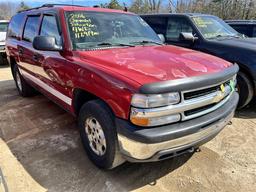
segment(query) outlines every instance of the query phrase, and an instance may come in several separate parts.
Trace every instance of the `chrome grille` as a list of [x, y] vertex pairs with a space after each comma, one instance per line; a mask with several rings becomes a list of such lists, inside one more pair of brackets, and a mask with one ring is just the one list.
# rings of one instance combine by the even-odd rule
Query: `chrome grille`
[[[211, 112], [215, 110], [224, 104], [228, 100], [231, 95], [232, 91], [230, 85], [230, 80], [225, 82], [214, 86], [201, 89], [183, 92], [181, 94], [182, 101], [183, 105], [190, 105], [190, 107], [189, 107], [181, 113], [183, 121], [198, 117]], [[222, 84], [224, 89], [222, 92], [221, 88]]]
[[[184, 92], [183, 95], [184, 93], [183, 97], [184, 95], [184, 100], [186, 100], [202, 96], [218, 91], [220, 91], [220, 86], [222, 84], [220, 84], [216, 86], [215, 86], [202, 89], [198, 90], [196, 90], [189, 92]], [[224, 86], [230, 85], [228, 84], [230, 83], [227, 82], [223, 83]]]

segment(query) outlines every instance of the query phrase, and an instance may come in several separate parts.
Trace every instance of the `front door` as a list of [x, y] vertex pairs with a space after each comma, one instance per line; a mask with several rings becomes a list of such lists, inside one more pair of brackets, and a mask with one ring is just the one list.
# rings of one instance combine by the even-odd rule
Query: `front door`
[[166, 43], [168, 44], [180, 46], [184, 47], [191, 48], [191, 42], [187, 42], [183, 41], [180, 40], [180, 34], [183, 32], [187, 33], [191, 33], [195, 35], [195, 33], [191, 24], [188, 19], [181, 17], [169, 17], [167, 22], [166, 35]]
[[[71, 90], [71, 86], [69, 85], [70, 79], [69, 74], [68, 76], [69, 71], [65, 70], [69, 67], [63, 54], [61, 51], [42, 51], [36, 50], [34, 55], [36, 60], [34, 66], [38, 82], [48, 96], [53, 98], [56, 102], [61, 103], [61, 105], [65, 105], [67, 107], [71, 107], [71, 100], [68, 96]], [[52, 13], [53, 14], [48, 13], [43, 15], [43, 16], [39, 33], [40, 36], [47, 36], [54, 37], [57, 44], [62, 46], [62, 40], [59, 27], [58, 26], [56, 14]]]

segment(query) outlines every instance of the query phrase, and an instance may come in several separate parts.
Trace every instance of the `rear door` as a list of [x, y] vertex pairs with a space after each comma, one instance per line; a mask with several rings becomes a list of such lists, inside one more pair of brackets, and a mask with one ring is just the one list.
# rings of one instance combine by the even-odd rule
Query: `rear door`
[[34, 53], [35, 51], [32, 45], [33, 40], [34, 38], [38, 33], [39, 25], [40, 15], [32, 15], [27, 17], [25, 25], [22, 36], [22, 39], [19, 43], [17, 47], [19, 56], [19, 60], [20, 60], [19, 64], [20, 70], [23, 75], [25, 78], [29, 78], [30, 80], [32, 79], [28, 77], [30, 73], [30, 75], [35, 76], [35, 70], [34, 66], [35, 64], [35, 60]]

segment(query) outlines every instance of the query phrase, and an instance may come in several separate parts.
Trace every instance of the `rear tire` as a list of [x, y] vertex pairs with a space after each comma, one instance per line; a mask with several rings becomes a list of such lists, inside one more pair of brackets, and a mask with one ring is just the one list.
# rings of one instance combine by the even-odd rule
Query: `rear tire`
[[15, 63], [13, 70], [13, 75], [17, 89], [20, 95], [24, 97], [29, 97], [34, 95], [35, 93], [35, 92], [34, 88], [29, 85], [25, 80], [20, 73], [17, 65]]
[[87, 102], [83, 105], [80, 111], [78, 121], [81, 139], [85, 150], [90, 160], [98, 167], [104, 169], [112, 169], [121, 164], [125, 162], [125, 161], [119, 151], [116, 128], [115, 130], [114, 116], [112, 112], [104, 102], [100, 100], [95, 100]]
[[245, 73], [241, 72], [239, 72], [237, 78], [237, 85], [240, 98], [239, 97], [238, 109], [240, 109], [244, 107], [249, 104], [252, 99], [254, 95], [254, 87], [250, 79]]

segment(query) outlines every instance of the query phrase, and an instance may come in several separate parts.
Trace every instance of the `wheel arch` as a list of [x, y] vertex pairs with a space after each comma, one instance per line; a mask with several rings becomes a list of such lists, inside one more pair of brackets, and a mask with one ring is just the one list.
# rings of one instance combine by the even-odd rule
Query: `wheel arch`
[[81, 88], [75, 88], [73, 92], [73, 99], [72, 103], [73, 107], [73, 111], [76, 116], [78, 116], [81, 109], [83, 105], [84, 104], [89, 101], [96, 100], [101, 100], [109, 109], [112, 113], [114, 116], [115, 114], [112, 108], [105, 100], [86, 90]]
[[[241, 72], [245, 74], [249, 79], [252, 83], [254, 89], [255, 91], [255, 87], [254, 80], [253, 76], [250, 71], [251, 71], [249, 68], [244, 65], [240, 63], [238, 63], [239, 67], [239, 72]], [[255, 96], [255, 92], [254, 90], [254, 94]]]
[[14, 67], [17, 63], [14, 57], [10, 56], [8, 60], [11, 70], [13, 77], [14, 75]]

